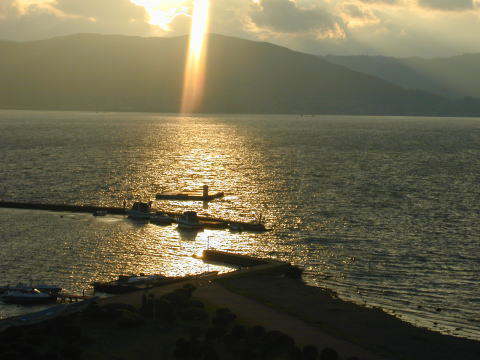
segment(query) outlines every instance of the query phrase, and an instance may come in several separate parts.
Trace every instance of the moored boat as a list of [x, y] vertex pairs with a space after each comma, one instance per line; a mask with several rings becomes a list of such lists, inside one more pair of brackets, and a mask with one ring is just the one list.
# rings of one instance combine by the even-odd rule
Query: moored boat
[[164, 275], [159, 274], [149, 275], [139, 274], [141, 275], [120, 275], [117, 280], [110, 281], [106, 282], [97, 282], [91, 283], [95, 291], [113, 294], [120, 294], [135, 291], [140, 289], [139, 285], [143, 285], [167, 279]]
[[177, 221], [179, 229], [188, 230], [199, 230], [204, 228], [204, 226], [199, 220], [196, 212], [192, 211], [185, 211], [177, 220]]
[[150, 219], [150, 218], [152, 214], [151, 208], [152, 202], [145, 203], [143, 202], [135, 202], [130, 210], [127, 211], [128, 217], [133, 219], [146, 220]]
[[19, 304], [23, 305], [34, 304], [41, 304], [53, 302], [57, 301], [57, 296], [54, 294], [43, 292], [37, 289], [31, 288], [32, 289], [27, 289], [19, 290], [21, 289], [13, 290], [8, 290], [0, 297], [3, 302], [11, 304]]
[[150, 222], [157, 224], [163, 224], [168, 225], [172, 223], [173, 221], [172, 217], [171, 217], [167, 214], [161, 211], [157, 211], [157, 212], [151, 214], [150, 217]]
[[63, 289], [59, 286], [58, 285], [36, 284], [31, 284], [29, 285], [21, 283], [17, 283], [19, 284], [13, 285], [0, 286], [0, 294], [5, 292], [8, 291], [21, 291], [35, 289], [39, 290], [40, 292], [52, 294], [56, 294], [60, 293]]

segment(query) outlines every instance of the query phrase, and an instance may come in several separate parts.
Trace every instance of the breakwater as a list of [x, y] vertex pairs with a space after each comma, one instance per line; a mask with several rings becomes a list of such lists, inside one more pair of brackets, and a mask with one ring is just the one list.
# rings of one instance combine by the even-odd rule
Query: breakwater
[[91, 205], [81, 205], [59, 204], [28, 203], [11, 202], [1, 201], [0, 203], [0, 207], [3, 208], [26, 209], [35, 210], [53, 211], [70, 212], [93, 213], [97, 211], [105, 211], [110, 214], [122, 215], [126, 215], [126, 209], [118, 207], [110, 207]]
[[[51, 211], [69, 212], [88, 213], [93, 213], [101, 211], [115, 215], [127, 215], [127, 209], [122, 207], [103, 206], [93, 205], [56, 204], [33, 203], [19, 202], [0, 201], [0, 208], [25, 209]], [[199, 220], [203, 221], [206, 227], [225, 229], [232, 224], [239, 226], [246, 231], [267, 231], [263, 224], [240, 221], [207, 216], [198, 216]], [[175, 223], [178, 217], [183, 214], [180, 212], [165, 211], [165, 213], [172, 217]]]

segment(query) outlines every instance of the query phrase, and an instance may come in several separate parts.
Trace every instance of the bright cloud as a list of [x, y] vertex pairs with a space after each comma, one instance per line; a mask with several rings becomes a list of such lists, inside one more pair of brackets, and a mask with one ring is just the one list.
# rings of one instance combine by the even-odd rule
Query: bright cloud
[[[381, 54], [397, 56], [408, 56], [415, 55], [428, 56], [449, 55], [467, 52], [480, 52], [480, 46], [476, 34], [480, 33], [480, 0], [212, 0], [211, 31], [228, 35], [273, 42], [299, 50], [313, 53], [370, 54]], [[0, 0], [0, 38], [16, 40], [29, 40], [81, 32], [116, 33], [130, 35], [151, 36], [155, 35], [174, 36], [187, 33], [190, 27], [192, 5], [194, 0]]]

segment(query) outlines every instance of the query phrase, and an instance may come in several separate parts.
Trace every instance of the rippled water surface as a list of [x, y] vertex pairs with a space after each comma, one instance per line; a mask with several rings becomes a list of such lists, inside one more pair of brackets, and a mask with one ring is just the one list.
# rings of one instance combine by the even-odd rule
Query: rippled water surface
[[[206, 204], [190, 202], [154, 202], [158, 208], [181, 210], [192, 209], [202, 213], [236, 219], [253, 219], [261, 213], [272, 231], [261, 234], [206, 230], [197, 234], [179, 233], [174, 226], [163, 227], [116, 217], [95, 218], [90, 215], [20, 210], [0, 209], [0, 278], [3, 284], [32, 279], [55, 282], [72, 291], [82, 291], [92, 280], [113, 278], [119, 274], [144, 273], [186, 274], [225, 268], [204, 264], [190, 256], [209, 247], [288, 260], [304, 267], [306, 282], [336, 290], [342, 298], [381, 307], [410, 322], [460, 336], [480, 339], [480, 289], [478, 285], [480, 265], [480, 119], [323, 116], [311, 117], [281, 116], [217, 116], [185, 117], [154, 114], [0, 111], [0, 197], [4, 200], [57, 203], [122, 205], [123, 201], [152, 200], [155, 194], [165, 190], [198, 189], [204, 184], [227, 193], [226, 198]], [[0, 305], [0, 317], [21, 313], [22, 308]]]

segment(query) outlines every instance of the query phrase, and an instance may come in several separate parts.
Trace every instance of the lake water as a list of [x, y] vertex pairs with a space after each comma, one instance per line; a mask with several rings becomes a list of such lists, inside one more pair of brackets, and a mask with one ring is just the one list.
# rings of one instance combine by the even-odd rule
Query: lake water
[[[260, 234], [206, 230], [195, 235], [178, 232], [175, 227], [133, 222], [120, 216], [95, 219], [92, 215], [0, 209], [0, 283], [36, 280], [55, 282], [72, 291], [82, 291], [91, 281], [111, 279], [119, 274], [144, 273], [186, 274], [225, 268], [205, 264], [190, 257], [208, 247], [287, 260], [304, 268], [307, 283], [336, 290], [342, 298], [382, 308], [409, 322], [459, 336], [480, 339], [480, 288], [478, 284], [480, 263], [480, 119], [330, 116], [303, 117], [250, 115], [185, 117], [161, 114], [0, 111], [0, 198], [4, 200], [55, 203], [96, 204], [122, 206], [123, 201], [152, 200], [156, 193], [167, 190], [198, 189], [204, 184], [227, 193], [225, 198], [208, 203], [156, 201], [158, 209], [188, 210], [235, 219], [253, 219], [261, 213], [272, 231]], [[0, 317], [21, 313], [25, 308], [0, 305]]]

